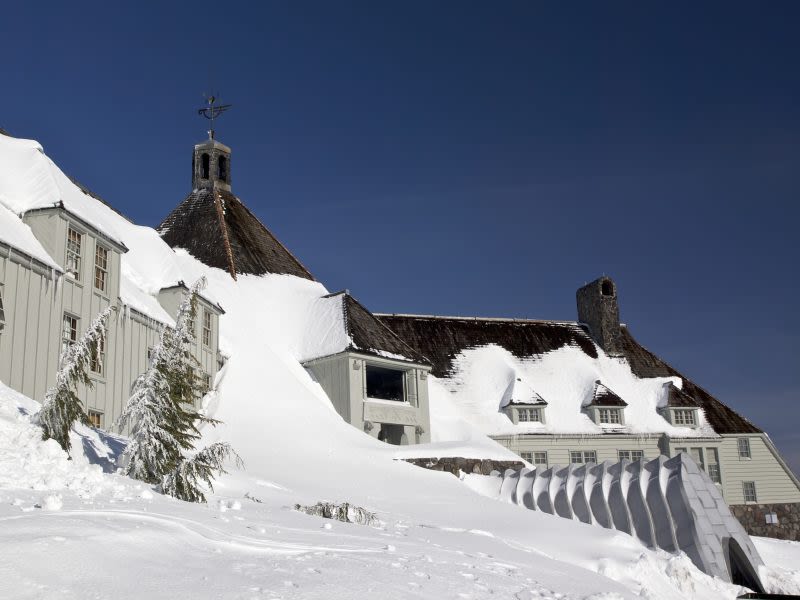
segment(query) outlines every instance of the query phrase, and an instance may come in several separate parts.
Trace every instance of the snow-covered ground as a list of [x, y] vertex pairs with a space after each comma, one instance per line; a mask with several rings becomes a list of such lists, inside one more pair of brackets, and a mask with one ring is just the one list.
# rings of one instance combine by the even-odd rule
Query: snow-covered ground
[[[18, 175], [0, 165], [0, 203], [18, 213], [63, 193], [70, 208], [109, 230], [130, 249], [122, 262], [126, 301], [156, 312], [149, 299], [160, 287], [207, 276], [207, 295], [224, 307], [220, 330], [230, 359], [217, 378], [215, 392], [206, 398], [206, 411], [225, 424], [204, 430], [202, 444], [229, 440], [244, 460], [245, 467], [219, 479], [206, 505], [189, 504], [159, 495], [149, 487], [113, 473], [124, 439], [81, 426], [76, 429], [71, 461], [53, 441], [43, 442], [29, 417], [39, 406], [0, 384], [0, 598], [326, 598], [588, 598], [609, 600], [623, 598], [735, 598], [741, 589], [700, 573], [686, 557], [650, 551], [630, 536], [534, 512], [478, 496], [451, 474], [425, 470], [394, 459], [406, 450], [383, 444], [343, 422], [298, 360], [343, 342], [323, 285], [287, 276], [241, 277], [235, 283], [225, 272], [205, 267], [184, 252], [168, 249], [153, 230], [133, 225], [91, 197], [77, 194], [33, 143], [25, 143], [19, 156], [7, 148], [0, 149]], [[444, 398], [432, 399], [432, 422], [440, 431], [425, 455], [468, 454], [506, 458], [508, 453], [448, 409]], [[291, 506], [321, 501], [350, 501], [378, 514], [381, 527], [346, 524], [298, 513]], [[773, 558], [763, 575], [775, 588], [799, 590], [800, 544], [777, 544], [758, 542]]]

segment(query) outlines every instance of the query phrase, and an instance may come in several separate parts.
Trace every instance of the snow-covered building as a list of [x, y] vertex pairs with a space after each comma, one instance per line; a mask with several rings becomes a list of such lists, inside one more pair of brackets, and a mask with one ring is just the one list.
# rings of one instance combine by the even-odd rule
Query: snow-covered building
[[[333, 406], [346, 422], [387, 443], [403, 445], [430, 441], [430, 423], [427, 380], [430, 363], [404, 342], [347, 292], [320, 297], [320, 310], [329, 316], [326, 326], [331, 329], [326, 337], [318, 328], [309, 330], [308, 337], [325, 339], [328, 343], [312, 342], [306, 345], [313, 350], [302, 355], [301, 361], [327, 394]], [[242, 274], [262, 275], [269, 274], [287, 275], [313, 280], [313, 275], [231, 191], [231, 148], [211, 137], [193, 148], [192, 191], [163, 221], [156, 230], [170, 247], [184, 249], [204, 264], [226, 270], [234, 278]]]
[[[42, 400], [48, 387], [54, 384], [62, 348], [76, 341], [93, 319], [109, 306], [114, 307], [107, 333], [90, 365], [91, 388], [79, 390], [93, 424], [108, 429], [120, 414], [130, 394], [133, 381], [147, 367], [149, 356], [163, 328], [175, 325], [172, 317], [186, 288], [181, 281], [148, 294], [125, 274], [121, 258], [128, 250], [118, 230], [118, 223], [132, 224], [96, 196], [66, 176], [43, 152], [38, 142], [14, 138], [0, 134], [0, 324], [0, 380], [29, 397]], [[197, 342], [192, 349], [200, 379], [210, 388], [219, 366], [219, 317], [222, 307], [205, 297], [201, 297], [195, 322]]]
[[781, 515], [800, 510], [800, 484], [766, 433], [638, 343], [620, 319], [616, 285], [609, 277], [603, 277], [577, 290], [578, 320], [573, 322], [386, 314], [376, 315], [410, 346], [433, 363], [432, 373], [454, 413], [534, 465], [557, 465], [672, 456], [685, 451], [707, 472], [740, 519], [751, 528], [776, 519], [774, 530], [780, 530]]

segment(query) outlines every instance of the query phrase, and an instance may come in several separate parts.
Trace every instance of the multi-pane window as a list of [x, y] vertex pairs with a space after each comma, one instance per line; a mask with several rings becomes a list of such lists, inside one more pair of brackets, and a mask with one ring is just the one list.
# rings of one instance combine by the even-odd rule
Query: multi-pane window
[[698, 447], [691, 447], [689, 453], [692, 458], [695, 462], [701, 469], [705, 469], [705, 466], [703, 449]]
[[78, 232], [70, 227], [68, 230], [66, 254], [66, 272], [72, 274], [76, 279], [80, 279], [81, 257], [82, 234]]
[[205, 372], [202, 377], [202, 381], [201, 388], [204, 394], [211, 390], [211, 376]]
[[777, 514], [773, 512], [765, 514], [765, 518], [766, 524], [771, 524], [775, 525], [779, 524], [779, 520]]
[[203, 322], [202, 337], [202, 341], [204, 345], [209, 347], [211, 346], [212, 324], [212, 316], [210, 311], [203, 309]]
[[597, 456], [596, 451], [570, 451], [570, 463], [597, 463]]
[[721, 475], [718, 452], [716, 448], [706, 448], [707, 468], [707, 473], [713, 482], [719, 484], [721, 483]]
[[640, 460], [644, 458], [644, 450], [618, 450], [618, 456], [619, 460], [626, 459], [630, 461], [635, 461]]
[[744, 502], [757, 502], [756, 486], [754, 481], [742, 481], [743, 489]]
[[535, 465], [547, 466], [548, 462], [547, 451], [537, 451], [533, 453], [533, 458], [531, 462]]
[[541, 408], [518, 408], [517, 411], [518, 418], [518, 422], [541, 422]]
[[750, 440], [747, 438], [738, 438], [738, 453], [740, 459], [751, 459], [751, 453]]
[[62, 335], [62, 356], [69, 347], [77, 341], [78, 329], [78, 319], [71, 315], [65, 313], [63, 318]]
[[680, 409], [673, 411], [673, 424], [677, 426], [696, 426], [696, 411], [692, 409]]
[[93, 410], [89, 410], [88, 413], [89, 422], [93, 427], [98, 428], [102, 427], [103, 413], [99, 411]]
[[98, 244], [96, 245], [95, 260], [95, 288], [101, 291], [106, 291], [108, 274], [108, 257], [109, 251], [105, 248]]
[[93, 373], [100, 375], [104, 375], [105, 353], [105, 336], [99, 336], [96, 347], [93, 351], [90, 358], [90, 368]]
[[621, 424], [622, 419], [621, 410], [612, 408], [600, 408], [599, 411], [599, 422], [602, 424]]

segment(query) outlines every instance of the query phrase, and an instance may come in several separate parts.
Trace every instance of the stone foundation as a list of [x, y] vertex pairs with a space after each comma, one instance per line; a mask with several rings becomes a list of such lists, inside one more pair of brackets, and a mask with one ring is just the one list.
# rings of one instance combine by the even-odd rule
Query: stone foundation
[[[789, 540], [800, 541], [800, 503], [781, 503], [777, 504], [762, 504], [730, 505], [731, 511], [750, 535]], [[767, 523], [767, 516], [770, 512], [777, 515], [778, 523], [774, 524]]]
[[484, 459], [470, 459], [459, 457], [444, 457], [442, 458], [408, 458], [403, 460], [420, 467], [438, 471], [446, 471], [458, 476], [459, 471], [478, 474], [488, 475], [493, 471], [498, 471], [503, 474], [506, 469], [520, 470], [526, 465], [521, 461], [503, 461]]

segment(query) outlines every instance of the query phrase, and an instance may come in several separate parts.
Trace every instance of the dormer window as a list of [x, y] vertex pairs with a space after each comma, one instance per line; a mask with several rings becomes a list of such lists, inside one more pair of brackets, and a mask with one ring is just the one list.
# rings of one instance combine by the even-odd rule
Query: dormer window
[[542, 412], [541, 408], [527, 407], [522, 408], [516, 408], [517, 418], [519, 423], [535, 422], [542, 423]]
[[209, 179], [210, 167], [210, 157], [208, 153], [203, 153], [201, 157], [201, 179]]
[[621, 425], [623, 421], [622, 414], [622, 409], [616, 408], [599, 408], [597, 411], [599, 424]]
[[677, 426], [687, 426], [692, 427], [697, 424], [696, 411], [689, 409], [676, 409], [673, 413], [673, 424]]

